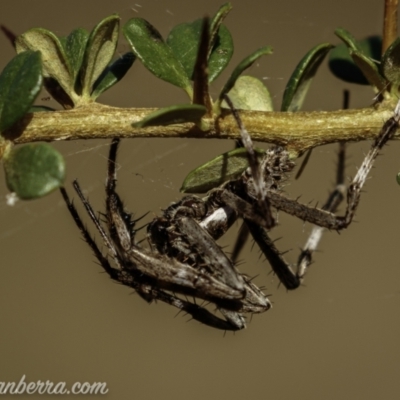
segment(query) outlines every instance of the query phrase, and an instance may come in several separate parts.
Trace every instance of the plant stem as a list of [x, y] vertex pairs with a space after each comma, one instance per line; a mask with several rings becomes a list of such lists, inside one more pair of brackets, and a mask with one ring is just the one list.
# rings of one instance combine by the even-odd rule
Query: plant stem
[[398, 32], [397, 23], [397, 18], [398, 0], [384, 0], [385, 5], [384, 12], [383, 34], [382, 47], [382, 56], [388, 48], [394, 41], [398, 37], [397, 30]]
[[[205, 120], [202, 125], [210, 128], [203, 130], [191, 123], [185, 123], [166, 126], [158, 126], [143, 128], [132, 128], [131, 124], [142, 119], [156, 109], [128, 109], [111, 107], [98, 104], [66, 111], [42, 112], [27, 115], [18, 123], [2, 135], [17, 144], [39, 141], [51, 141], [121, 137], [126, 138], [149, 137], [238, 139], [240, 135], [236, 122], [229, 111], [225, 110], [220, 117], [214, 120], [210, 118]], [[267, 112], [241, 111], [240, 115], [253, 140], [285, 146], [290, 150], [297, 153], [301, 153], [310, 148], [339, 141], [357, 141], [373, 139], [377, 135], [385, 120], [392, 116], [394, 105], [385, 104], [377, 109], [371, 108], [352, 110], [305, 112]]]

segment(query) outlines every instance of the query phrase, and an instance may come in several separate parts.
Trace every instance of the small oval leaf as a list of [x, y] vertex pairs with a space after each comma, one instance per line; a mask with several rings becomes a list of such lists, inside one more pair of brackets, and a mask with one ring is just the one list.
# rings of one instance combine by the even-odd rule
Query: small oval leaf
[[221, 25], [219, 29], [218, 33], [209, 58], [209, 82], [213, 82], [220, 74], [226, 67], [229, 63], [233, 54], [234, 50], [234, 46], [232, 37], [229, 30], [225, 25]]
[[[230, 91], [228, 95], [236, 109], [245, 110], [268, 111], [273, 111], [273, 107], [272, 98], [268, 90], [263, 83], [263, 82], [256, 78], [251, 76], [240, 76], [237, 80], [234, 86]], [[220, 107], [231, 109], [226, 103], [224, 99]]]
[[230, 2], [223, 4], [212, 19], [211, 21], [210, 30], [211, 44], [214, 45], [217, 39], [218, 33], [223, 21], [227, 16], [232, 9], [233, 8]]
[[302, 106], [312, 80], [326, 55], [333, 47], [330, 43], [323, 43], [312, 48], [302, 59], [296, 67], [285, 89], [281, 109], [281, 111], [290, 111], [294, 112], [299, 110]]
[[27, 51], [17, 55], [11, 60], [0, 75], [0, 132], [4, 131], [10, 127], [28, 112], [34, 101], [41, 89], [42, 83], [42, 69], [41, 56], [39, 52]]
[[65, 40], [65, 47], [66, 55], [72, 68], [73, 78], [75, 82], [80, 70], [83, 60], [85, 53], [86, 45], [88, 40], [89, 34], [84, 28], [79, 28], [74, 30], [69, 34]]
[[65, 179], [65, 163], [61, 154], [50, 145], [46, 143], [35, 143], [22, 146], [15, 147], [5, 156], [3, 161], [7, 185], [10, 191], [15, 192], [18, 197], [25, 200], [38, 198], [43, 196], [60, 187]]
[[128, 52], [121, 57], [116, 60], [105, 69], [93, 86], [93, 91], [91, 96], [94, 100], [102, 93], [110, 88], [122, 79], [130, 68], [134, 62], [136, 58], [132, 52]]
[[[183, 183], [180, 191], [186, 193], [205, 193], [227, 181], [236, 178], [242, 174], [248, 166], [248, 156], [245, 148], [242, 147], [222, 154], [192, 171], [188, 174]], [[265, 151], [259, 148], [255, 148], [256, 155], [261, 159], [264, 155]]]
[[147, 69], [157, 77], [183, 89], [189, 94], [192, 99], [192, 90], [189, 79], [181, 63], [176, 58], [172, 50], [164, 41], [160, 33], [147, 21], [141, 18], [133, 18], [126, 23], [123, 28], [123, 33], [130, 44], [134, 53], [142, 62]]
[[107, 67], [114, 55], [117, 46], [119, 33], [119, 23], [120, 19], [118, 15], [112, 15], [103, 20], [94, 28], [89, 37], [87, 42], [84, 59], [82, 66], [81, 76], [82, 82], [82, 93], [84, 97], [89, 97], [92, 92], [93, 85]]
[[393, 85], [398, 86], [400, 85], [400, 38], [397, 38], [389, 47], [385, 53], [382, 60], [382, 72], [389, 82], [393, 83]]
[[223, 88], [219, 96], [219, 102], [221, 102], [224, 97], [232, 88], [235, 84], [236, 81], [243, 71], [250, 67], [254, 62], [262, 56], [272, 54], [272, 46], [267, 46], [259, 49], [242, 60], [234, 70], [227, 82]]
[[[187, 76], [193, 80], [193, 72], [197, 57], [203, 19], [199, 19], [191, 23], [185, 23], [175, 26], [171, 31], [167, 39], [168, 44], [174, 53], [176, 58], [180, 61], [184, 68]], [[233, 41], [229, 31], [224, 25], [220, 25], [215, 37], [210, 37], [210, 43], [212, 46], [208, 56], [209, 82], [214, 81], [225, 68], [228, 64], [233, 54]], [[211, 34], [213, 32], [211, 27]]]
[[387, 88], [387, 84], [385, 78], [380, 74], [377, 66], [375, 62], [364, 54], [358, 51], [352, 51], [351, 49], [350, 54], [351, 58], [358, 67], [369, 84], [373, 86], [378, 92], [382, 92]]
[[41, 28], [34, 28], [19, 36], [16, 41], [16, 46], [17, 54], [27, 50], [40, 51], [42, 55], [43, 73], [44, 77], [50, 77], [57, 81], [62, 88], [72, 100], [76, 100], [76, 96], [74, 92], [74, 82], [72, 70], [65, 53], [65, 50], [58, 37], [51, 32]]
[[207, 110], [204, 106], [195, 104], [187, 104], [183, 105], [176, 105], [160, 109], [152, 113], [142, 120], [131, 125], [136, 128], [141, 128], [151, 126], [167, 125], [185, 123], [189, 122], [196, 123], [200, 122], [201, 118], [205, 115]]
[[360, 51], [361, 50], [355, 38], [346, 30], [342, 28], [338, 28], [334, 31], [335, 35], [339, 37], [349, 49], [354, 50], [352, 51], [356, 50]]
[[[377, 67], [371, 66], [380, 60], [381, 38], [378, 36], [372, 36], [358, 42], [345, 30], [341, 29], [334, 32], [345, 42], [337, 46], [330, 52], [329, 61], [329, 67], [332, 73], [338, 78], [347, 82], [366, 85], [371, 84], [376, 87], [383, 78], [380, 74]], [[367, 63], [370, 65], [365, 65]]]
[[193, 78], [194, 67], [196, 62], [203, 20], [199, 19], [190, 23], [183, 23], [176, 26], [171, 30], [167, 38], [167, 43], [173, 52], [176, 59], [180, 62], [184, 69], [187, 77], [192, 80]]

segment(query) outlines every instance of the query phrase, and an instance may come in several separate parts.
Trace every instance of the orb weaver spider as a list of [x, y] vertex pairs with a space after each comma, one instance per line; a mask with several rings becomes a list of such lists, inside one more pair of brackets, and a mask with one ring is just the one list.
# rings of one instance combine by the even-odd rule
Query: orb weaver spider
[[[61, 191], [70, 213], [102, 267], [112, 279], [132, 288], [144, 299], [149, 302], [157, 300], [167, 303], [191, 315], [194, 319], [213, 327], [224, 330], [238, 330], [246, 327], [245, 314], [261, 313], [271, 308], [271, 304], [260, 288], [255, 285], [247, 275], [240, 273], [235, 265], [216, 243], [217, 239], [224, 234], [238, 217], [243, 219], [254, 239], [270, 263], [274, 271], [286, 289], [295, 289], [301, 284], [324, 229], [341, 230], [348, 227], [352, 221], [359, 202], [361, 190], [379, 152], [387, 141], [391, 139], [399, 126], [400, 116], [400, 100], [396, 107], [393, 116], [385, 122], [357, 173], [347, 189], [344, 183], [344, 169], [345, 149], [344, 144], [340, 144], [337, 179], [336, 186], [325, 205], [320, 210], [287, 198], [282, 192], [282, 182], [294, 166], [286, 149], [278, 146], [271, 147], [259, 162], [255, 153], [251, 139], [230, 99], [226, 98], [240, 130], [243, 144], [247, 151], [249, 166], [239, 177], [211, 190], [204, 198], [189, 195], [168, 207], [161, 217], [155, 218], [148, 226], [148, 249], [135, 241], [135, 221], [126, 210], [116, 191], [116, 161], [119, 139], [113, 139], [110, 147], [106, 185], [106, 231], [75, 179], [73, 185], [88, 214], [101, 236], [111, 258], [112, 263], [100, 250], [84, 225], [76, 209], [63, 187]], [[285, 261], [267, 234], [276, 224], [271, 207], [290, 214], [315, 225], [310, 237], [302, 251], [298, 260], [296, 271]], [[196, 304], [196, 298], [214, 304], [225, 319], [220, 318], [202, 305]], [[334, 211], [347, 194], [347, 206], [344, 216], [335, 216]]]

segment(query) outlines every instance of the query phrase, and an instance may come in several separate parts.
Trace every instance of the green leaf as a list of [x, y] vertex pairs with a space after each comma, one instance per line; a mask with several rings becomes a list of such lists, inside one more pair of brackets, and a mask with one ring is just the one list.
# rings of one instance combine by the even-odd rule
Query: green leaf
[[102, 93], [107, 90], [118, 82], [123, 78], [134, 62], [136, 58], [132, 52], [128, 52], [121, 57], [116, 60], [106, 68], [95, 83], [93, 87], [94, 87], [91, 97], [95, 99]]
[[[214, 188], [229, 180], [234, 179], [241, 175], [248, 166], [248, 156], [245, 148], [238, 148], [218, 156], [212, 160], [195, 169], [188, 174], [183, 183], [180, 191], [186, 193], [205, 193]], [[265, 153], [265, 151], [261, 149], [255, 148], [255, 152], [259, 158], [262, 158]]]
[[28, 112], [34, 101], [41, 89], [42, 83], [42, 67], [40, 52], [26, 51], [13, 58], [7, 65], [0, 76], [0, 133], [9, 128]]
[[62, 155], [58, 152], [50, 145], [46, 143], [36, 143], [27, 145], [15, 147], [9, 153], [4, 156], [4, 167], [7, 185], [10, 191], [15, 192], [18, 197], [25, 200], [41, 197], [60, 187], [65, 179], [65, 163]]
[[[236, 109], [246, 110], [269, 111], [273, 111], [273, 105], [271, 96], [268, 90], [263, 83], [263, 82], [256, 78], [251, 76], [240, 76], [233, 87], [228, 94]], [[224, 99], [221, 104], [221, 107], [231, 109], [226, 103]]]
[[73, 78], [75, 82], [80, 70], [83, 60], [88, 39], [89, 34], [84, 28], [79, 28], [72, 31], [65, 39], [65, 46], [66, 55], [68, 59], [72, 69]]
[[331, 51], [329, 58], [329, 67], [331, 71], [335, 76], [344, 81], [359, 84], [370, 84], [379, 88], [383, 79], [378, 70], [375, 60], [380, 60], [381, 38], [378, 36], [371, 36], [357, 43], [352, 35], [343, 29], [339, 29], [334, 32], [342, 39], [344, 43], [337, 46]]
[[210, 43], [210, 38], [209, 19], [205, 17], [202, 23], [202, 30], [198, 49], [196, 62], [194, 67], [193, 78], [193, 98], [192, 100], [193, 104], [198, 104], [206, 107], [208, 115], [212, 116], [212, 105], [209, 92], [208, 75], [208, 55]]
[[130, 44], [134, 53], [142, 62], [147, 69], [157, 77], [183, 89], [189, 94], [192, 99], [192, 90], [189, 79], [181, 63], [176, 58], [172, 50], [164, 41], [160, 33], [148, 22], [141, 18], [133, 18], [126, 23], [123, 28], [123, 33]]
[[354, 51], [357, 50], [357, 51], [361, 51], [361, 49], [358, 44], [355, 38], [346, 30], [342, 28], [339, 28], [335, 30], [335, 34], [345, 43], [348, 48]]
[[210, 32], [211, 44], [214, 45], [217, 39], [218, 33], [223, 21], [226, 17], [233, 7], [232, 6], [230, 2], [223, 4], [217, 12], [215, 16], [212, 18], [210, 28]]
[[212, 49], [209, 59], [209, 81], [210, 83], [214, 81], [226, 67], [229, 63], [233, 54], [234, 50], [233, 40], [231, 35], [228, 29], [225, 25], [221, 25], [218, 34], [217, 39]]
[[379, 92], [383, 91], [387, 88], [387, 84], [385, 78], [381, 75], [377, 66], [375, 62], [369, 57], [362, 53], [358, 51], [352, 51], [351, 49], [350, 54], [354, 63], [356, 64], [369, 84], [373, 86]]
[[84, 59], [81, 70], [82, 90], [83, 97], [89, 97], [92, 92], [93, 86], [96, 81], [107, 67], [114, 55], [117, 46], [119, 33], [119, 24], [120, 18], [116, 15], [112, 15], [103, 20], [94, 28], [89, 37], [87, 42]]
[[49, 31], [41, 28], [34, 28], [17, 37], [16, 46], [17, 54], [27, 50], [40, 51], [42, 55], [43, 73], [44, 77], [49, 77], [54, 79], [71, 98], [75, 103], [76, 97], [74, 90], [74, 83], [72, 69], [66, 56], [64, 48], [59, 39], [59, 38]]
[[333, 46], [328, 43], [323, 43], [311, 49], [302, 59], [296, 67], [285, 89], [281, 109], [281, 111], [297, 111], [301, 108], [313, 78], [326, 55]]
[[[171, 48], [175, 56], [183, 66], [189, 79], [193, 79], [194, 66], [196, 62], [199, 43], [200, 39], [202, 23], [202, 18], [190, 23], [179, 24], [172, 29], [167, 39], [167, 43]], [[209, 82], [214, 81], [225, 68], [228, 64], [233, 54], [233, 41], [229, 30], [223, 25], [221, 25], [215, 37], [210, 37], [210, 47], [208, 59], [209, 77]]]
[[167, 125], [191, 122], [194, 123], [198, 123], [205, 114], [207, 109], [203, 106], [194, 104], [187, 104], [183, 105], [176, 105], [160, 109], [152, 113], [142, 120], [131, 125], [136, 128], [141, 128], [150, 126]]
[[400, 38], [397, 38], [390, 46], [385, 53], [382, 60], [382, 72], [389, 82], [396, 86], [400, 86]]
[[220, 8], [212, 20], [210, 30], [210, 44], [211, 42], [209, 61], [209, 82], [213, 82], [226, 67], [228, 64], [233, 54], [234, 48], [232, 37], [228, 29], [222, 22], [232, 9], [231, 3], [226, 3], [220, 7]]
[[192, 80], [193, 78], [194, 67], [196, 62], [200, 38], [203, 19], [199, 19], [190, 23], [183, 23], [176, 26], [171, 30], [167, 38], [167, 44], [171, 49], [176, 59], [180, 62], [184, 69], [187, 77]]
[[254, 62], [262, 56], [272, 54], [272, 46], [267, 46], [259, 49], [250, 55], [240, 62], [231, 75], [229, 79], [223, 88], [219, 96], [219, 102], [221, 102], [225, 94], [229, 92], [235, 84], [236, 81], [243, 71], [250, 67]]

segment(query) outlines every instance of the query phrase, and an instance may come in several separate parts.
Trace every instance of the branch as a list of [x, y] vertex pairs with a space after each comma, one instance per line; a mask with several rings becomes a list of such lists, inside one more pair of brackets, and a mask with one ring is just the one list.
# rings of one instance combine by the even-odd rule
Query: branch
[[382, 52], [382, 56], [392, 43], [396, 40], [397, 36], [397, 18], [398, 0], [385, 0], [384, 16], [383, 31]]
[[[154, 109], [117, 108], [98, 104], [91, 105], [66, 111], [42, 112], [27, 115], [3, 135], [17, 144], [39, 141], [51, 141], [104, 138], [110, 139], [114, 137], [128, 138], [147, 137], [237, 139], [241, 136], [236, 123], [229, 110], [224, 111], [220, 117], [216, 119], [209, 118], [202, 121], [202, 129], [191, 123], [185, 123], [166, 126], [158, 126], [143, 128], [132, 128], [131, 124], [140, 120], [156, 110]], [[340, 141], [357, 141], [373, 139], [379, 132], [384, 122], [392, 116], [394, 105], [386, 103], [376, 109], [370, 108], [351, 110], [304, 112], [269, 112], [241, 111], [240, 115], [253, 140], [285, 146], [293, 152], [301, 153], [310, 148]]]

